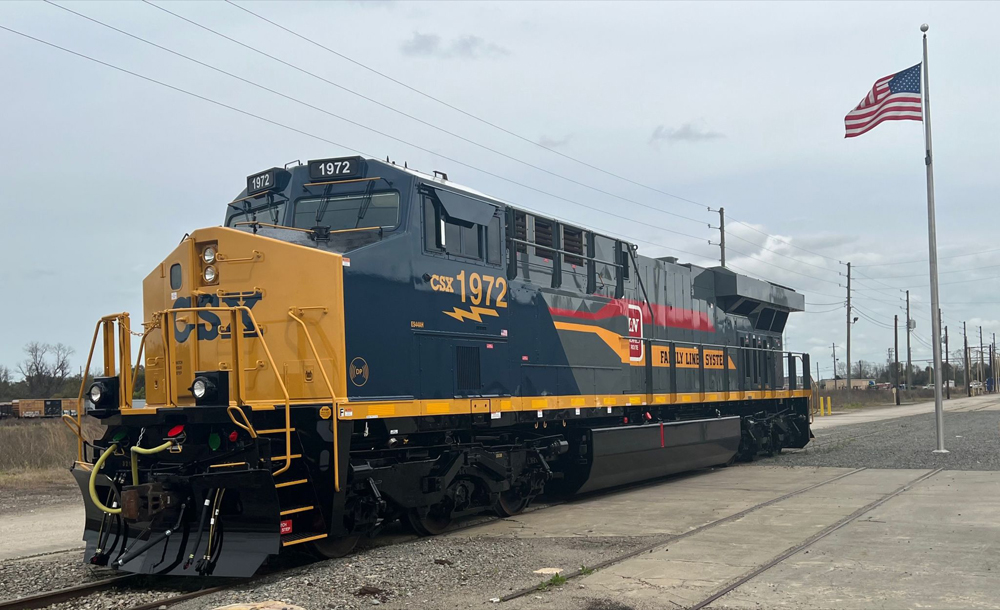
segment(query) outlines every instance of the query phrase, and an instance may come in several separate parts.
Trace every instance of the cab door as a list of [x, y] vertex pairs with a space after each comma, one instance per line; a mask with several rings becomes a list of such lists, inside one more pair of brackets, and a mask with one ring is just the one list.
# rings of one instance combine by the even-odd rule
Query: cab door
[[[417, 279], [418, 293], [421, 297], [421, 328], [414, 329], [418, 336], [422, 392], [461, 398], [509, 396], [511, 392], [510, 371], [507, 350], [509, 323], [509, 289], [502, 264], [504, 258], [503, 211], [497, 204], [460, 192], [426, 185], [420, 188], [424, 239], [424, 255], [418, 263], [422, 268]], [[481, 401], [469, 406], [472, 410], [485, 408]], [[441, 379], [433, 380], [435, 369]]]

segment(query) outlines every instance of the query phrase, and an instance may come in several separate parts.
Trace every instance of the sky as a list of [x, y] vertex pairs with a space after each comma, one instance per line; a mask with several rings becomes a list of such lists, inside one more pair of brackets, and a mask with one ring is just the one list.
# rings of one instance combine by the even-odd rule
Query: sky
[[981, 324], [986, 342], [1000, 329], [1000, 246], [996, 239], [1000, 114], [989, 110], [1000, 97], [994, 66], [1000, 3], [692, 3], [226, 2], [155, 2], [178, 17], [147, 3], [74, 2], [69, 9], [243, 79], [239, 80], [46, 3], [0, 2], [0, 25], [114, 66], [103, 65], [0, 29], [3, 131], [0, 137], [0, 320], [0, 364], [15, 368], [28, 341], [62, 342], [75, 348], [75, 366], [83, 366], [96, 319], [123, 309], [141, 319], [141, 280], [191, 229], [222, 224], [226, 204], [240, 192], [248, 174], [297, 160], [363, 154], [448, 173], [450, 179], [520, 205], [638, 242], [640, 253], [707, 265], [718, 263], [718, 207], [726, 207], [728, 266], [805, 293], [808, 311], [790, 316], [785, 348], [810, 352], [825, 378], [832, 368], [831, 344], [843, 360], [846, 337], [846, 261], [854, 267], [852, 359], [884, 362], [893, 337], [893, 315], [905, 316], [904, 289], [911, 290], [914, 361], [931, 358], [923, 125], [909, 121], [887, 122], [861, 137], [844, 140], [844, 119], [878, 79], [921, 62], [920, 23], [929, 23], [930, 69], [942, 310], [955, 348], [965, 320], [976, 345]]

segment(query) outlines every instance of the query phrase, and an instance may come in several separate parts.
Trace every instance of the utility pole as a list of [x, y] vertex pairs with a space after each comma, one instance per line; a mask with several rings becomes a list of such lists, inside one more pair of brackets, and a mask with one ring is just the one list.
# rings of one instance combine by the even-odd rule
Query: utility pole
[[967, 330], [967, 326], [965, 321], [963, 321], [964, 360], [965, 372], [965, 381], [967, 389], [967, 396], [971, 396], [971, 391], [970, 364]]
[[983, 343], [982, 332], [982, 328], [980, 325], [979, 330], [980, 341], [979, 362], [979, 382], [985, 382], [984, 367]]
[[951, 375], [950, 371], [949, 358], [948, 328], [946, 325], [944, 328], [945, 354], [945, 386], [947, 397], [950, 401], [950, 379]]
[[847, 353], [846, 358], [847, 365], [846, 370], [846, 382], [847, 390], [851, 391], [851, 337], [852, 317], [851, 294], [851, 263], [847, 262], [847, 299], [846, 303], [847, 315], [847, 340], [846, 349]]
[[895, 397], [895, 404], [900, 405], [899, 372], [899, 358], [898, 349], [899, 345], [898, 338], [898, 313], [894, 317], [894, 375]]
[[[723, 269], [726, 265], [726, 245], [725, 222], [725, 217], [724, 208], [721, 207], [717, 210], [710, 207], [708, 209], [709, 212], [715, 212], [719, 213], [720, 223], [718, 227], [713, 227], [709, 223], [708, 228], [717, 229], [720, 231], [720, 240], [718, 244], [720, 247], [720, 264]], [[711, 241], [710, 239], [708, 244], [713, 245]]]
[[906, 366], [905, 377], [908, 390], [912, 389], [911, 380], [911, 353], [910, 336], [911, 326], [910, 309], [909, 290], [906, 290], [906, 362]]
[[834, 365], [833, 371], [834, 389], [836, 389], [837, 385], [836, 381], [837, 379], [837, 369], [836, 371], [837, 366], [836, 349], [835, 342], [832, 345], [832, 354]]
[[720, 236], [721, 266], [726, 267], [726, 245], [725, 238], [726, 240], [725, 227], [725, 219], [724, 208], [720, 207], [719, 211], [720, 217]]

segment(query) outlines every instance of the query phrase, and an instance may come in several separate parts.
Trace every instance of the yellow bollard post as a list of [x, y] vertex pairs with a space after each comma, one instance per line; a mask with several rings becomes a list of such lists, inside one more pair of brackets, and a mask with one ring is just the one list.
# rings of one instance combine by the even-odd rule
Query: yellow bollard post
[[825, 415], [824, 410], [824, 399], [822, 396], [818, 396], [819, 410], [818, 414], [819, 416], [823, 416]]
[[832, 396], [828, 397], [827, 398], [827, 415], [832, 415]]

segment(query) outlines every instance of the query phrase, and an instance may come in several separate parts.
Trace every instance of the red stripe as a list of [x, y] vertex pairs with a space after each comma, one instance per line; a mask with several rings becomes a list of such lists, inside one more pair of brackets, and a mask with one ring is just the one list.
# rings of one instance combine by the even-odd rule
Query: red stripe
[[[711, 332], [715, 332], [714, 326], [706, 313], [702, 312], [657, 304], [653, 304], [653, 320], [656, 326]], [[650, 311], [644, 302], [627, 299], [614, 299], [595, 312], [569, 310], [549, 307], [549, 313], [554, 316], [588, 320], [601, 320], [619, 316], [627, 317], [629, 304], [641, 308], [645, 319], [649, 319]]]
[[845, 135], [845, 138], [855, 137], [864, 134], [882, 122], [888, 120], [914, 120], [921, 121], [922, 118], [901, 116], [897, 117], [889, 117], [883, 116], [871, 123], [861, 131], [856, 133], [849, 133]]
[[664, 425], [661, 421], [660, 426], [660, 432], [661, 448], [665, 447], [664, 429]]
[[905, 118], [922, 121], [922, 114], [919, 110], [910, 108], [890, 108], [879, 112], [875, 116], [860, 122], [851, 124], [851, 123], [846, 124], [846, 130], [851, 131], [862, 129], [884, 117], [888, 117], [891, 113], [909, 113]]
[[921, 100], [919, 96], [916, 97], [899, 97], [885, 100], [876, 107], [867, 108], [860, 112], [856, 109], [848, 114], [844, 120], [857, 120], [871, 116], [881, 111], [886, 108], [891, 108], [897, 105], [902, 105], [915, 108], [920, 110], [921, 104]]

